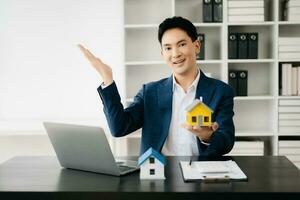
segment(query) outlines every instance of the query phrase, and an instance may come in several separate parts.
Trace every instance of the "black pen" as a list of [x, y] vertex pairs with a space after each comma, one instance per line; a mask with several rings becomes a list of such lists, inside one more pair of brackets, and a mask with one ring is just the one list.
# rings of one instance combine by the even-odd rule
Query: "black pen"
[[192, 157], [190, 157], [189, 165], [191, 166], [192, 162]]

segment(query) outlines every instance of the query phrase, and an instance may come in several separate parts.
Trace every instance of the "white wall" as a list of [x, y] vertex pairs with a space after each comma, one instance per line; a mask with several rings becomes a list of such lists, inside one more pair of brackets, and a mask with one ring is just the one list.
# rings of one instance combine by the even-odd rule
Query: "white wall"
[[[113, 68], [114, 78], [119, 86], [119, 90], [122, 96], [124, 95], [123, 80], [124, 69], [123, 64], [123, 9], [122, 0], [10, 0], [0, 0], [0, 138], [11, 134], [20, 135], [27, 131], [30, 136], [30, 131], [40, 131], [44, 134], [42, 124], [44, 120], [75, 122], [81, 124], [93, 124], [106, 125], [102, 108], [102, 104], [96, 89], [101, 82], [100, 77], [80, 52], [76, 44], [82, 43], [109, 65]], [[5, 138], [6, 143], [21, 141], [13, 138], [9, 140]], [[0, 152], [6, 151], [1, 143]], [[27, 147], [21, 146], [20, 152]], [[48, 153], [53, 153], [51, 148]]]

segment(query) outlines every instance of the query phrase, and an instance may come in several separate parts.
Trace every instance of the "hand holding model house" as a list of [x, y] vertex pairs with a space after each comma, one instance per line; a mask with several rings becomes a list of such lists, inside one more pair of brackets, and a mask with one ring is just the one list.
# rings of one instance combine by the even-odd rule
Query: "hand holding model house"
[[184, 129], [185, 128], [194, 134], [200, 139], [205, 142], [209, 142], [212, 135], [218, 128], [218, 124], [219, 123], [215, 122], [212, 123], [212, 114], [213, 112], [202, 100], [196, 99], [185, 109], [186, 111], [186, 123], [181, 125]]

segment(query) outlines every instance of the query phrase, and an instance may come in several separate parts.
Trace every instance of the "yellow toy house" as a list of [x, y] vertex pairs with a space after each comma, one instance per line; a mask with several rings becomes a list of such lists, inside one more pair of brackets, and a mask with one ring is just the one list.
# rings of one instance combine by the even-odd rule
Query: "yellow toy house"
[[199, 99], [196, 99], [185, 109], [186, 113], [186, 123], [191, 126], [197, 126], [195, 125], [202, 126], [210, 126], [212, 123], [212, 115], [213, 111], [204, 103], [200, 100]]

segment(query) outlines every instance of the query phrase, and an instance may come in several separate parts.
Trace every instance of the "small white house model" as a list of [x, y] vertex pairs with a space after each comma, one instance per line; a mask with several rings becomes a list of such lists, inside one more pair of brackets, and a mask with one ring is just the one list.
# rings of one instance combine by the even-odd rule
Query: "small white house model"
[[144, 154], [139, 157], [138, 163], [140, 167], [140, 179], [165, 179], [164, 170], [165, 162], [165, 158], [159, 153], [152, 148], [149, 148]]

